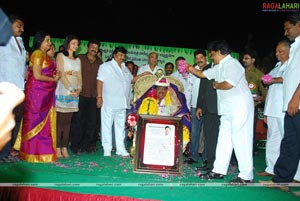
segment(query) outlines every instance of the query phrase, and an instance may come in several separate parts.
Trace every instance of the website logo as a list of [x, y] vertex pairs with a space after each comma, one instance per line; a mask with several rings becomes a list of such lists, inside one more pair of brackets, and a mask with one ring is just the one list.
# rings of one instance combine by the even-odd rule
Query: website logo
[[300, 10], [300, 3], [277, 3], [271, 2], [273, 3], [267, 2], [263, 2], [262, 5], [262, 11], [265, 12], [299, 12]]

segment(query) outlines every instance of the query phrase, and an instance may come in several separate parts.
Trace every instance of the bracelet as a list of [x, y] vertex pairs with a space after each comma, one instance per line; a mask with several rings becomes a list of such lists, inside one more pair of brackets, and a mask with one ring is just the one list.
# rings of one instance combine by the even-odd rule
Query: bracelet
[[102, 96], [97, 96], [97, 99], [100, 98], [102, 99]]

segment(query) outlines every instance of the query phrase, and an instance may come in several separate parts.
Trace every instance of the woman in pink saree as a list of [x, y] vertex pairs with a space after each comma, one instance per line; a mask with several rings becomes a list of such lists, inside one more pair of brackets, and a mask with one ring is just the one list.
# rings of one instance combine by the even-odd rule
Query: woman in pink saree
[[22, 120], [22, 124], [14, 148], [19, 150], [19, 158], [26, 161], [37, 163], [41, 162], [44, 163], [56, 161], [56, 122], [55, 99], [55, 91], [57, 82], [60, 77], [59, 73], [56, 72], [56, 64], [54, 60], [47, 55], [47, 52], [51, 47], [50, 35], [43, 32], [38, 32], [35, 34], [33, 47], [35, 49], [30, 58], [30, 63], [28, 69], [28, 79], [25, 85], [24, 115]]

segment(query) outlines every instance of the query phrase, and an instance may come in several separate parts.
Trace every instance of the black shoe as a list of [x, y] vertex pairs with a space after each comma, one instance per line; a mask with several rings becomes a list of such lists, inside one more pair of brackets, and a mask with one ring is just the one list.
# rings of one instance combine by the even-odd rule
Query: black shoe
[[85, 152], [85, 151], [81, 149], [76, 150], [72, 150], [71, 148], [71, 152], [75, 155], [79, 155]]
[[202, 179], [207, 180], [220, 179], [224, 179], [224, 175], [212, 172], [209, 172], [205, 174], [198, 176]]
[[207, 161], [204, 161], [201, 166], [197, 167], [198, 168], [202, 168], [207, 167]]
[[196, 167], [197, 170], [201, 171], [205, 171], [209, 172], [213, 169], [211, 168], [209, 168], [209, 167], [205, 165], [206, 166], [202, 165], [204, 166]]
[[197, 163], [197, 161], [193, 160], [195, 159], [189, 158], [185, 160], [184, 163], [186, 164], [190, 164]]
[[93, 153], [97, 152], [98, 148], [95, 146], [90, 146], [92, 147], [88, 147], [84, 150], [88, 153]]
[[233, 179], [228, 183], [231, 185], [244, 185], [248, 183], [253, 183], [253, 180], [245, 180], [239, 177], [237, 177]]

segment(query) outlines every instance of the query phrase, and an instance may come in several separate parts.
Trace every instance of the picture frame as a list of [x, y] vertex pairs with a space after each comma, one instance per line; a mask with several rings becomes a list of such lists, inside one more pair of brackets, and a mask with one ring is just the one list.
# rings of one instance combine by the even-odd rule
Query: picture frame
[[160, 116], [146, 115], [139, 115], [137, 127], [137, 131], [135, 144], [136, 148], [135, 153], [134, 168], [133, 172], [138, 173], [161, 174], [182, 175], [183, 153], [182, 154], [183, 140], [183, 121], [181, 117]]

